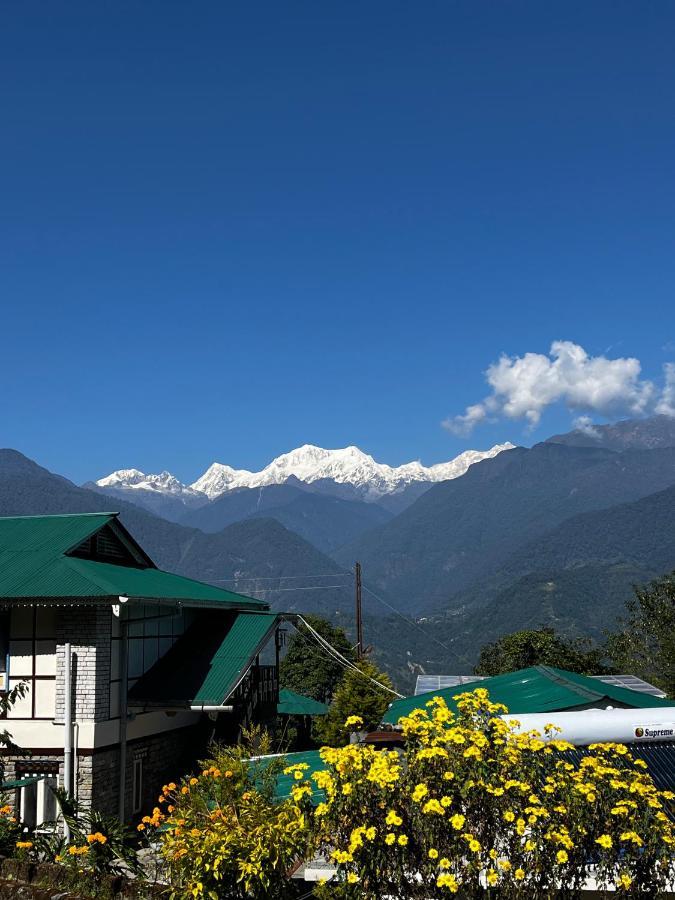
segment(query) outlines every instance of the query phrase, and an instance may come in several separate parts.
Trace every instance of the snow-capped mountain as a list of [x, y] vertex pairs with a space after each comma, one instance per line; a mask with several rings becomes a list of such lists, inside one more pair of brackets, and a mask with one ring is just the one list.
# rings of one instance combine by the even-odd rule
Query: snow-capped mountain
[[360, 499], [371, 502], [403, 490], [413, 483], [432, 483], [458, 477], [464, 474], [470, 465], [514, 447], [509, 443], [495, 445], [487, 451], [468, 450], [448, 462], [425, 467], [418, 460], [394, 468], [378, 461], [355, 446], [331, 450], [307, 444], [276, 458], [259, 472], [237, 469], [215, 462], [192, 485], [185, 485], [167, 471], [157, 475], [148, 475], [136, 469], [122, 469], [96, 481], [98, 489], [118, 491], [151, 491], [173, 496], [189, 505], [215, 499], [230, 491], [245, 488], [252, 489], [281, 484], [294, 479], [309, 485], [321, 481], [351, 486]]

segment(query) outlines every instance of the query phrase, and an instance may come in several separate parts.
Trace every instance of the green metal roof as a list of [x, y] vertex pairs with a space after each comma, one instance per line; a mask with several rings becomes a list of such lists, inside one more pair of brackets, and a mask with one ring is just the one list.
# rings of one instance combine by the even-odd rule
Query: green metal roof
[[185, 633], [129, 691], [130, 706], [145, 708], [175, 708], [195, 706], [217, 706], [224, 705], [258, 654], [273, 634], [280, 618], [275, 613], [242, 611], [224, 614], [206, 610], [199, 615]]
[[[172, 600], [195, 606], [267, 609], [268, 605], [262, 601], [187, 578], [159, 570], [117, 519], [117, 513], [89, 514], [0, 518], [0, 599], [42, 599], [46, 600], [111, 598], [123, 595], [139, 600]], [[111, 524], [134, 549], [143, 565], [128, 565], [96, 561], [67, 555], [87, 538]]]
[[277, 706], [277, 713], [281, 715], [292, 715], [309, 716], [326, 715], [328, 711], [328, 705], [305, 696], [288, 689], [281, 689], [279, 692], [279, 702]]
[[[312, 801], [317, 803], [324, 799], [324, 792], [316, 787], [310, 776], [315, 772], [326, 769], [326, 765], [321, 758], [319, 750], [296, 752], [260, 758], [250, 761], [250, 765], [254, 765], [263, 768], [275, 761], [282, 760], [285, 767], [298, 764], [306, 764], [309, 768], [304, 772], [304, 777], [310, 780], [313, 788]], [[291, 775], [285, 775], [282, 770], [276, 781], [275, 798], [280, 801], [290, 798], [293, 785], [297, 783]]]
[[629, 708], [652, 708], [672, 705], [672, 701], [599, 681], [590, 677], [547, 666], [537, 666], [484, 679], [478, 682], [460, 687], [453, 687], [401, 699], [393, 702], [383, 716], [384, 721], [394, 724], [414, 710], [423, 709], [430, 700], [437, 696], [443, 697], [450, 708], [457, 708], [452, 697], [480, 688], [488, 690], [491, 701], [504, 704], [512, 714], [549, 712], [598, 706], [605, 702]]

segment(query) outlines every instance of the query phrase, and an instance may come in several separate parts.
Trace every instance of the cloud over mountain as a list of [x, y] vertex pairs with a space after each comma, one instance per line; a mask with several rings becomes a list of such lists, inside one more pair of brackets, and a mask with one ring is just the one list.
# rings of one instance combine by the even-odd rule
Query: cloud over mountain
[[553, 341], [548, 355], [530, 352], [514, 357], [502, 355], [498, 361], [490, 365], [485, 374], [492, 393], [478, 403], [469, 405], [463, 414], [448, 418], [442, 425], [454, 434], [467, 435], [479, 424], [499, 418], [524, 419], [532, 428], [538, 424], [546, 407], [558, 403], [564, 404], [571, 413], [578, 414], [577, 422], [591, 428], [592, 423], [588, 413], [604, 416], [641, 416], [654, 412], [675, 416], [675, 364], [669, 363], [665, 366], [665, 385], [661, 393], [652, 381], [642, 378], [640, 360], [630, 357], [590, 356], [583, 347], [570, 341]]

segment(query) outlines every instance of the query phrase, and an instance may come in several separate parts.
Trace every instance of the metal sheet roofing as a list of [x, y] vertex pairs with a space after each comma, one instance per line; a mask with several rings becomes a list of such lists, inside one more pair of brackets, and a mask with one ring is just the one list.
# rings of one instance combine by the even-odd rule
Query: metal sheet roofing
[[531, 713], [595, 707], [610, 704], [631, 708], [646, 708], [671, 705], [669, 701], [642, 692], [634, 691], [615, 685], [606, 684], [590, 677], [547, 666], [538, 666], [484, 679], [478, 684], [468, 684], [463, 687], [453, 687], [401, 699], [393, 702], [383, 716], [384, 721], [394, 724], [402, 717], [417, 709], [424, 709], [426, 703], [436, 696], [442, 696], [452, 709], [456, 706], [453, 697], [479, 687], [488, 690], [491, 701], [503, 703], [511, 713]]
[[[632, 756], [636, 759], [642, 759], [647, 764], [648, 770], [654, 782], [659, 790], [673, 790], [675, 786], [675, 742], [660, 742], [651, 744], [640, 744], [632, 743], [626, 744]], [[578, 765], [582, 758], [591, 752], [586, 748], [580, 747], [563, 753], [570, 761]]]
[[[158, 569], [116, 519], [116, 513], [0, 518], [0, 599], [30, 599], [53, 600], [111, 598], [126, 594], [130, 599], [179, 601], [188, 605], [239, 608], [267, 609], [268, 605], [262, 601]], [[138, 549], [139, 557], [147, 561], [147, 565], [126, 565], [66, 555], [83, 541], [112, 523]]]
[[[415, 690], [415, 695], [482, 681], [488, 676], [474, 675], [425, 675], [417, 675]], [[666, 696], [665, 692], [641, 678], [628, 674], [613, 674], [611, 675], [593, 675], [588, 677], [602, 681], [607, 684], [611, 684], [663, 698]]]
[[[273, 762], [282, 760], [284, 767], [300, 764], [304, 764], [309, 767], [304, 773], [304, 777], [308, 779], [312, 787], [312, 802], [316, 804], [325, 798], [324, 792], [317, 787], [311, 779], [313, 772], [324, 770], [327, 766], [321, 759], [319, 750], [312, 750], [264, 757], [249, 761], [254, 765], [263, 768]], [[284, 800], [290, 798], [292, 788], [296, 783], [292, 775], [284, 775], [283, 770], [276, 780], [275, 796], [277, 800]]]
[[328, 705], [309, 697], [300, 694], [288, 689], [281, 689], [279, 692], [279, 702], [277, 705], [277, 713], [281, 715], [298, 715], [307, 716], [326, 715], [328, 711]]
[[201, 613], [185, 633], [129, 691], [129, 705], [139, 708], [175, 708], [195, 706], [217, 706], [224, 705], [263, 647], [272, 636], [280, 618], [275, 613], [241, 611], [224, 615], [213, 612]]

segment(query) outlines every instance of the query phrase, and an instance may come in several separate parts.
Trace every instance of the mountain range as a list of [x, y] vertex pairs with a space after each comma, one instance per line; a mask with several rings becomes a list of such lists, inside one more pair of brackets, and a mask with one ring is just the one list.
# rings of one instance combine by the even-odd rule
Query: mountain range
[[[227, 513], [223, 517], [209, 513], [203, 518], [188, 518], [189, 512], [229, 495], [246, 491], [259, 491], [275, 486], [290, 484], [309, 492], [327, 494], [346, 500], [380, 504], [394, 512], [401, 510], [434, 483], [459, 477], [474, 463], [494, 456], [514, 445], [506, 444], [497, 445], [486, 451], [467, 450], [450, 461], [426, 467], [417, 461], [394, 467], [378, 462], [355, 446], [330, 450], [308, 444], [277, 457], [257, 473], [214, 462], [192, 485], [184, 484], [168, 471], [157, 474], [146, 474], [135, 468], [120, 469], [83, 486], [128, 500], [175, 521], [194, 521], [200, 528], [205, 523], [222, 527], [231, 514]], [[277, 501], [282, 495], [276, 494], [274, 507], [282, 505]]]
[[121, 475], [116, 483], [79, 487], [12, 450], [0, 451], [0, 515], [118, 509], [124, 522], [161, 567], [268, 599], [276, 609], [316, 611], [351, 627], [353, 602], [352, 567], [357, 558], [363, 566], [366, 639], [401, 688], [410, 688], [414, 672], [469, 672], [482, 644], [516, 628], [552, 625], [566, 634], [600, 636], [615, 625], [633, 585], [675, 568], [675, 418], [655, 417], [570, 432], [534, 446], [492, 449], [451, 477], [435, 483], [394, 475], [383, 481], [379, 470], [368, 487], [361, 451], [325, 451], [285, 455], [293, 464], [273, 466], [262, 484], [232, 487], [195, 504], [181, 500], [181, 523], [149, 511], [143, 491], [164, 498], [198, 489], [167, 476]]

